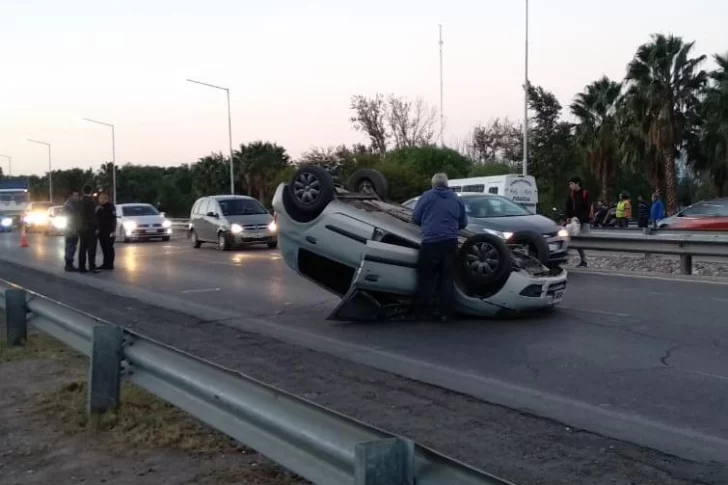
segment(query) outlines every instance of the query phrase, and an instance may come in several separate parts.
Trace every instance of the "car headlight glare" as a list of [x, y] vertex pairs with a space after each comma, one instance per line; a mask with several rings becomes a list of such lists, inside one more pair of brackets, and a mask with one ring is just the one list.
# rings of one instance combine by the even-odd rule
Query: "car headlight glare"
[[57, 217], [53, 219], [53, 227], [59, 230], [65, 229], [67, 226], [67, 222], [68, 222], [66, 217]]
[[514, 233], [512, 232], [505, 232], [484, 228], [483, 231], [485, 232], [496, 236], [507, 241], [508, 240], [512, 237]]
[[0, 225], [3, 227], [10, 227], [12, 224], [12, 219], [10, 218], [2, 218], [1, 222], [0, 220]]
[[277, 230], [277, 225], [275, 221], [272, 221], [268, 226], [268, 230], [271, 232], [276, 232]]
[[131, 221], [124, 221], [122, 225], [125, 230], [129, 232], [131, 232], [135, 230], [137, 226], [135, 222]]
[[171, 221], [167, 220], [164, 220], [162, 224], [162, 227], [166, 229], [171, 228], [172, 224]]
[[558, 231], [558, 237], [568, 238], [569, 237], [569, 233], [566, 229], [562, 229]]
[[230, 229], [233, 234], [239, 234], [243, 232], [243, 228], [241, 225], [237, 224], [232, 224]]

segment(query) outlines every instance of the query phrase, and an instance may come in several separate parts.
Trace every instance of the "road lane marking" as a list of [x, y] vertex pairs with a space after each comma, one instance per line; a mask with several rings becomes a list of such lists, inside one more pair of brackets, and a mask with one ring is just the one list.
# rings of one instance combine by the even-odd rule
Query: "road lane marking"
[[181, 293], [186, 293], [184, 294], [191, 293], [199, 293], [212, 292], [216, 292], [221, 291], [221, 288], [205, 288], [201, 289], [196, 289], [182, 290]]
[[[678, 276], [665, 276], [646, 274], [623, 272], [599, 271], [579, 269], [577, 268], [567, 268], [568, 273], [605, 276], [613, 277], [632, 278], [658, 280], [673, 282], [679, 282], [705, 284], [709, 284], [723, 286], [728, 286], [728, 280], [721, 281], [715, 277], [704, 277], [696, 275], [692, 278], [686, 277], [688, 275]], [[698, 279], [699, 278], [716, 278], [717, 279]]]
[[585, 309], [562, 305], [558, 305], [557, 308], [567, 310], [585, 313], [588, 313], [600, 315], [620, 317], [624, 318], [625, 317], [630, 317], [630, 314], [619, 313], [606, 311], [594, 310]]

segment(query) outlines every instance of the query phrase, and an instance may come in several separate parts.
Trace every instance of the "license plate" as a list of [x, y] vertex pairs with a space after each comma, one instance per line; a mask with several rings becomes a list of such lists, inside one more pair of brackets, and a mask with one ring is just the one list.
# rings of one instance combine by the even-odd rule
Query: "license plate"
[[552, 251], [556, 251], [560, 249], [560, 244], [556, 243], [550, 243], [549, 246], [549, 250]]
[[558, 290], [554, 293], [553, 300], [554, 302], [561, 301], [563, 298], [564, 294], [564, 290]]
[[261, 239], [265, 237], [265, 233], [261, 232], [255, 232], [250, 234], [250, 237], [256, 239]]

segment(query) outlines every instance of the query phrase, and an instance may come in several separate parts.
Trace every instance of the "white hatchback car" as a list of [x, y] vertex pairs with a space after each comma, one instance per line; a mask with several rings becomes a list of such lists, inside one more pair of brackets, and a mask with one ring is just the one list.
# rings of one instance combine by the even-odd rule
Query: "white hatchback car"
[[[302, 166], [296, 171], [290, 183], [278, 185], [272, 204], [276, 212], [281, 253], [288, 266], [299, 274], [342, 297], [342, 302], [329, 318], [343, 320], [388, 318], [403, 313], [410, 305], [417, 286], [417, 263], [422, 229], [411, 223], [412, 209], [385, 202], [386, 180], [377, 171], [362, 169], [353, 175], [346, 190], [335, 185], [329, 173], [320, 167]], [[460, 232], [456, 274], [455, 308], [459, 313], [474, 316], [489, 316], [548, 309], [563, 299], [568, 273], [559, 267], [548, 268], [549, 248], [543, 236], [534, 230], [515, 233], [507, 242], [494, 234], [464, 230]], [[535, 248], [534, 252], [524, 249], [524, 245]]]
[[172, 234], [172, 225], [170, 221], [152, 205], [140, 203], [131, 203], [129, 204], [120, 204], [116, 206], [117, 220], [117, 226], [116, 239], [124, 243], [133, 241], [159, 239], [163, 241], [170, 241]]

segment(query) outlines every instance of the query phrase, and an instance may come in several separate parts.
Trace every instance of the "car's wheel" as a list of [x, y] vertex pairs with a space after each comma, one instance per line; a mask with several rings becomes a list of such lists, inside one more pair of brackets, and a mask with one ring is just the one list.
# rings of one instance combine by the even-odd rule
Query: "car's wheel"
[[267, 244], [267, 247], [270, 249], [276, 249], [278, 247], [278, 243], [276, 240], [275, 242], [271, 242]]
[[542, 235], [533, 231], [524, 231], [520, 232], [516, 232], [508, 241], [508, 246], [515, 248], [520, 248], [539, 261], [542, 265], [547, 265], [550, 258], [550, 252], [548, 244]]
[[197, 233], [193, 230], [191, 231], [190, 232], [190, 237], [193, 247], [197, 249], [201, 247], [202, 243], [198, 238]]
[[162, 237], [162, 242], [168, 242], [170, 241], [170, 237], [168, 236]]
[[464, 289], [469, 293], [483, 296], [491, 293], [494, 288], [499, 288], [507, 279], [510, 274], [511, 266], [510, 251], [501, 238], [490, 234], [479, 234], [468, 238], [458, 251], [458, 280], [464, 285]]
[[380, 199], [385, 200], [388, 198], [388, 184], [385, 176], [376, 170], [366, 168], [362, 168], [354, 172], [347, 182], [347, 189], [355, 193], [370, 194], [376, 194]]
[[289, 216], [298, 222], [308, 222], [318, 217], [333, 199], [335, 195], [334, 183], [330, 174], [321, 167], [313, 166], [302, 166], [295, 172], [291, 181], [285, 188], [283, 195], [283, 204]]
[[228, 237], [226, 233], [222, 232], [221, 231], [218, 235], [218, 239], [217, 244], [218, 250], [223, 251], [228, 251], [230, 248], [230, 242]]

